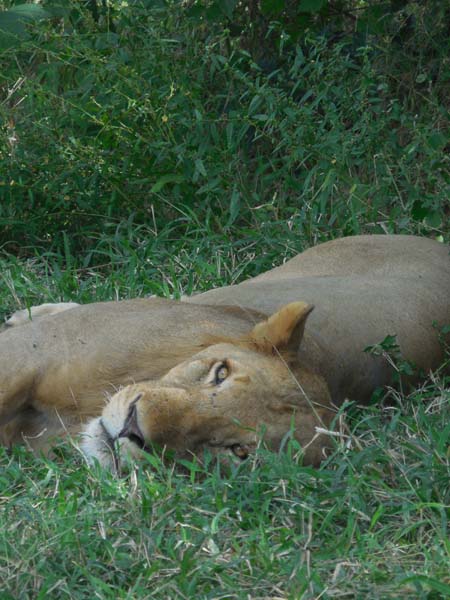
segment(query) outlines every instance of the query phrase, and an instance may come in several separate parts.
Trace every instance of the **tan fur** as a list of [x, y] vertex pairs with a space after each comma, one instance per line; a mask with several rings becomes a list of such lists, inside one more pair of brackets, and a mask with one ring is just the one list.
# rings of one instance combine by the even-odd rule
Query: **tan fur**
[[[130, 432], [138, 434], [146, 445], [153, 443], [164, 445], [182, 455], [186, 453], [198, 454], [203, 448], [224, 450], [235, 447], [253, 449], [261, 438], [272, 448], [278, 448], [286, 434], [292, 429], [300, 443], [305, 446], [305, 461], [316, 464], [320, 462], [326, 442], [323, 436], [315, 436], [315, 426], [328, 427], [333, 416], [329, 394], [324, 380], [300, 365], [288, 365], [283, 358], [273, 356], [273, 350], [283, 353], [289, 345], [306, 318], [304, 303], [296, 303], [282, 309], [268, 320], [255, 326], [249, 335], [247, 345], [224, 343], [212, 345], [173, 368], [160, 380], [128, 386], [113, 396], [101, 415], [102, 422], [111, 439], [120, 439], [120, 455], [124, 455], [130, 444], [123, 429], [131, 405], [135, 400], [136, 422]], [[109, 450], [104, 456], [105, 439], [99, 430], [89, 429], [84, 438], [84, 448], [87, 455], [99, 459], [104, 466], [114, 468], [114, 458]], [[226, 378], [220, 383], [214, 382], [214, 371], [223, 367]], [[267, 328], [271, 332], [271, 343], [268, 347], [266, 339], [261, 340], [261, 332]]]
[[[382, 359], [363, 352], [366, 346], [380, 342], [386, 335], [396, 334], [404, 356], [425, 370], [438, 367], [444, 358], [437, 332], [450, 321], [450, 264], [448, 247], [430, 240], [408, 236], [357, 236], [323, 244], [304, 252], [282, 266], [242, 284], [213, 290], [178, 303], [157, 298], [79, 306], [14, 327], [8, 327], [0, 336], [0, 443], [9, 444], [25, 441], [33, 448], [51, 448], [53, 435], [77, 431], [88, 421], [84, 444], [86, 451], [111, 469], [124, 454], [139, 456], [136, 444], [125, 435], [115, 442], [119, 447], [114, 456], [109, 441], [121, 433], [138, 394], [129, 436], [138, 432], [146, 446], [154, 442], [168, 446], [181, 454], [211, 448], [221, 453], [231, 449], [240, 456], [253, 448], [262, 431], [268, 444], [276, 448], [291, 428], [304, 448], [307, 462], [318, 463], [326, 440], [314, 432], [317, 425], [328, 427], [332, 414], [330, 400], [337, 406], [347, 397], [365, 403], [377, 386], [392, 382], [392, 371]], [[222, 360], [232, 367], [224, 382], [215, 386], [205, 376], [205, 364], [219, 365]]]
[[79, 306], [79, 304], [70, 302], [66, 302], [62, 303], [47, 303], [37, 306], [31, 306], [30, 308], [17, 311], [5, 322], [5, 327], [15, 327], [26, 324], [30, 321], [47, 316], [53, 315]]
[[[302, 302], [294, 302], [285, 306], [266, 320], [256, 325], [252, 331], [251, 336], [257, 345], [269, 352], [274, 348], [292, 347], [296, 351], [298, 350], [304, 331], [306, 320], [308, 316], [313, 310], [313, 306]], [[296, 331], [295, 339], [294, 340], [291, 332]]]

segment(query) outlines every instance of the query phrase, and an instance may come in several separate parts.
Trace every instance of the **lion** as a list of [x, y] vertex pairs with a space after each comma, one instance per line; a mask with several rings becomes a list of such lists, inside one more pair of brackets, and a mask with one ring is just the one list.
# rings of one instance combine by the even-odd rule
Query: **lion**
[[173, 450], [176, 456], [199, 455], [206, 450], [219, 457], [231, 455], [244, 460], [262, 441], [276, 451], [291, 435], [301, 444], [305, 464], [319, 465], [329, 444], [328, 432], [337, 410], [346, 399], [366, 404], [377, 387], [393, 384], [394, 372], [385, 359], [363, 350], [382, 341], [388, 335], [395, 335], [403, 357], [424, 373], [438, 368], [444, 360], [441, 330], [450, 323], [450, 258], [447, 246], [429, 239], [399, 235], [363, 235], [328, 242], [309, 249], [276, 268], [240, 284], [219, 288], [179, 301], [152, 298], [78, 305], [38, 307], [14, 316], [0, 336], [0, 444], [26, 443], [33, 450], [51, 451], [57, 436], [81, 434], [81, 446], [88, 460], [119, 473], [122, 465], [153, 451], [154, 444]]

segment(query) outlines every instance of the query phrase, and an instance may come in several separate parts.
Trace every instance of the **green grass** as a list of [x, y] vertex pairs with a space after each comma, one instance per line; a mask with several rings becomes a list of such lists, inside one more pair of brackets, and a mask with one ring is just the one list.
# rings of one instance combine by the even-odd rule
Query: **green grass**
[[[102, 17], [98, 23], [71, 0], [64, 18], [35, 23], [24, 38], [0, 49], [0, 320], [18, 309], [48, 301], [102, 301], [154, 294], [175, 297], [239, 281], [268, 269], [315, 243], [357, 233], [411, 233], [449, 241], [449, 170], [448, 39], [427, 30], [429, 16], [414, 2], [415, 24], [400, 53], [394, 36], [343, 37], [336, 43], [312, 28], [297, 47], [281, 36], [277, 22], [255, 50], [244, 34], [237, 36], [230, 25], [181, 17], [178, 3], [141, 2], [112, 11], [113, 23]], [[412, 392], [383, 391], [383, 405], [349, 409], [340, 419], [334, 452], [319, 470], [302, 466], [294, 442], [280, 456], [261, 450], [255, 459], [224, 471], [215, 466], [164, 464], [157, 454], [122, 480], [86, 466], [77, 449], [64, 442], [54, 460], [31, 456], [26, 450], [0, 451], [0, 598], [103, 598], [220, 599], [413, 598], [439, 600], [450, 596], [450, 549], [448, 531], [450, 501], [449, 382], [441, 371]], [[0, 2], [0, 10], [15, 2]]]
[[196, 463], [183, 471], [162, 464], [156, 455], [121, 481], [107, 473], [87, 468], [79, 454], [69, 446], [62, 446], [59, 460], [34, 459], [21, 449], [2, 457], [0, 519], [3, 535], [0, 544], [0, 574], [5, 598], [29, 597], [106, 598], [398, 598], [446, 598], [449, 592], [448, 498], [450, 493], [448, 454], [449, 393], [435, 398], [436, 382], [428, 399], [430, 388], [415, 393], [402, 408], [368, 409], [346, 422], [351, 433], [319, 471], [299, 465], [294, 444], [281, 456], [263, 451], [255, 459], [221, 474], [217, 467], [205, 471]]
[[[54, 461], [31, 456], [22, 448], [0, 454], [0, 576], [3, 598], [225, 598], [406, 598], [443, 599], [450, 594], [448, 521], [450, 502], [449, 436], [450, 398], [448, 381], [439, 373], [408, 396], [391, 391], [382, 405], [349, 410], [337, 426], [342, 435], [328, 461], [318, 470], [302, 466], [294, 442], [280, 456], [261, 450], [257, 458], [226, 471], [213, 466], [163, 464], [157, 454], [122, 480], [86, 466], [78, 450], [65, 442]], [[214, 235], [157, 244], [142, 247], [138, 241], [146, 229], [139, 229], [114, 247], [105, 245], [105, 265], [83, 269], [64, 267], [72, 258], [50, 255], [25, 261], [4, 255], [1, 266], [2, 312], [48, 300], [99, 300], [130, 297], [147, 293], [177, 294], [230, 282], [253, 273], [256, 248], [271, 244], [255, 233], [254, 240], [240, 246]], [[276, 248], [284, 255], [292, 254], [291, 240], [282, 238], [266, 252], [266, 268], [273, 262]]]

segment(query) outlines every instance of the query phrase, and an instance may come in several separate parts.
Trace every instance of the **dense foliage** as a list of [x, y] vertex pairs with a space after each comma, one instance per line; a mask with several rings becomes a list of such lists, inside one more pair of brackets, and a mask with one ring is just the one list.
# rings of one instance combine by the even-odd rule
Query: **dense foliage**
[[[414, 233], [449, 241], [450, 10], [447, 2], [402, 0], [44, 0], [40, 2], [0, 1], [0, 316], [41, 301], [108, 300], [152, 293], [174, 296], [232, 282], [267, 269], [315, 242], [355, 233]], [[177, 467], [149, 454], [149, 469], [138, 469], [122, 481], [87, 467], [77, 449], [65, 442], [52, 460], [31, 456], [23, 449], [0, 453], [0, 598], [185, 598], [212, 599], [414, 598], [437, 600], [450, 597], [448, 524], [450, 499], [448, 378], [440, 371], [416, 391], [381, 390], [384, 406], [353, 408], [341, 416], [334, 455], [318, 470], [303, 467], [295, 443], [279, 456], [265, 452], [227, 473], [195, 463]], [[394, 356], [399, 379], [404, 371], [400, 358]]]
[[322, 2], [183, 2], [139, 1], [102, 3], [46, 0], [42, 5], [26, 5], [45, 12], [32, 15], [22, 35], [1, 37], [0, 74], [2, 133], [0, 140], [0, 241], [9, 252], [31, 254], [34, 250], [67, 252], [67, 245], [87, 265], [105, 261], [101, 251], [126, 221], [135, 227], [144, 226], [147, 240], [163, 230], [173, 236], [196, 235], [198, 227], [206, 224], [211, 233], [242, 240], [248, 228], [262, 229], [299, 240], [298, 244], [365, 231], [441, 233], [445, 226], [449, 193], [448, 118], [450, 82], [448, 12], [440, 2]]

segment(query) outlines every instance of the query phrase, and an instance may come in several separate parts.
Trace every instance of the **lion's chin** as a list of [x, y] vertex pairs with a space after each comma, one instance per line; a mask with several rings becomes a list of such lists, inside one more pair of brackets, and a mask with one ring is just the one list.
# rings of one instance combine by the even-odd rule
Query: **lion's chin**
[[92, 420], [86, 425], [82, 434], [80, 447], [85, 456], [88, 463], [92, 465], [97, 463], [103, 468], [111, 471], [118, 475], [122, 474], [127, 471], [129, 467], [141, 459], [145, 451], [137, 446], [134, 442], [125, 437], [114, 437], [106, 426], [102, 418], [99, 417]]
[[81, 437], [81, 448], [89, 464], [99, 463], [101, 467], [107, 469], [117, 471], [117, 461], [114, 447], [114, 443], [109, 433], [105, 428], [101, 418], [99, 417], [90, 421], [85, 427]]

